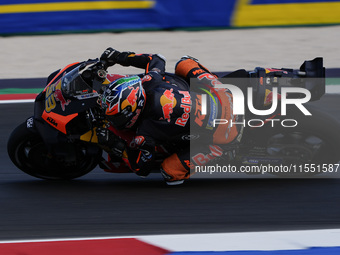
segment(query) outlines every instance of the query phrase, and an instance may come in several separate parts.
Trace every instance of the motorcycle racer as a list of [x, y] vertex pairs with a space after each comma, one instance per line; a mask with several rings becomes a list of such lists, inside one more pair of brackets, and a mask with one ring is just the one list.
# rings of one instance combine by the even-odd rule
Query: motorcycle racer
[[[326, 123], [331, 127], [338, 127], [337, 122], [323, 112], [309, 106], [304, 107], [304, 102], [319, 100], [325, 93], [325, 69], [321, 57], [304, 61], [299, 70], [256, 67], [253, 71], [238, 70], [218, 78], [201, 65], [197, 60], [190, 57], [184, 57], [176, 64], [176, 74], [165, 73], [165, 61], [160, 55], [150, 54], [137, 55], [131, 52], [123, 53], [111, 49], [107, 51], [111, 56], [71, 63], [53, 73], [48, 77], [46, 87], [37, 95], [34, 105], [34, 115], [23, 122], [12, 132], [7, 144], [8, 154], [13, 163], [22, 171], [37, 178], [58, 180], [73, 179], [87, 174], [97, 166], [108, 172], [121, 173], [137, 172], [141, 177], [149, 172], [161, 172], [169, 184], [180, 183], [194, 173], [203, 178], [212, 173], [209, 169], [224, 163], [236, 170], [240, 164], [259, 165], [271, 163], [312, 162], [316, 164], [327, 162], [338, 162], [338, 140], [334, 140], [336, 128], [324, 130], [318, 124]], [[119, 62], [126, 65], [135, 65], [145, 69], [145, 73], [134, 76], [107, 73], [108, 66]], [[231, 129], [231, 123], [223, 120], [231, 120], [240, 130]], [[130, 58], [126, 63], [124, 57]], [[278, 103], [281, 94], [282, 101]]]
[[[134, 129], [136, 149], [127, 148], [122, 156], [125, 161], [134, 172], [141, 176], [148, 175], [155, 158], [155, 149], [157, 144], [177, 144], [177, 149], [161, 163], [161, 172], [168, 185], [180, 184], [190, 176], [190, 168], [201, 163], [190, 158], [190, 140], [190, 117], [195, 119], [193, 123], [199, 127], [206, 125], [209, 116], [201, 116], [201, 98], [198, 93], [190, 92], [189, 78], [198, 78], [211, 90], [218, 81], [217, 77], [195, 59], [187, 56], [182, 58], [176, 65], [175, 76], [169, 76], [165, 71], [165, 58], [158, 54], [136, 54], [132, 52], [121, 52], [109, 47], [101, 56], [101, 60], [109, 66], [117, 64], [124, 66], [132, 66], [145, 69], [145, 73], [139, 76], [123, 77], [110, 84], [104, 91], [101, 102], [101, 106], [112, 125], [118, 129]], [[238, 130], [236, 126], [221, 125], [214, 130], [211, 139], [211, 144], [228, 144], [235, 140], [238, 134]], [[231, 114], [232, 96], [227, 90], [219, 90], [215, 92], [216, 100], [220, 100], [220, 118], [237, 118]], [[207, 146], [198, 150], [196, 155], [204, 153], [205, 155], [214, 154], [216, 147]]]

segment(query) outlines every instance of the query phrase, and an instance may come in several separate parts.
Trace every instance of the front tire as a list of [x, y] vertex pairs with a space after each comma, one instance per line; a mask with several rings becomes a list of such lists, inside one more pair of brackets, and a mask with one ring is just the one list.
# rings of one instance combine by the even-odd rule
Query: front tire
[[95, 153], [91, 152], [86, 144], [77, 144], [71, 143], [66, 145], [71, 151], [75, 152], [75, 159], [70, 160], [66, 157], [57, 157], [48, 152], [48, 150], [40, 135], [35, 131], [33, 127], [28, 128], [26, 122], [24, 122], [15, 129], [10, 136], [7, 145], [8, 154], [12, 162], [22, 171], [32, 176], [43, 179], [54, 180], [64, 180], [78, 178], [88, 173], [96, 167], [101, 157], [101, 150], [99, 150]]

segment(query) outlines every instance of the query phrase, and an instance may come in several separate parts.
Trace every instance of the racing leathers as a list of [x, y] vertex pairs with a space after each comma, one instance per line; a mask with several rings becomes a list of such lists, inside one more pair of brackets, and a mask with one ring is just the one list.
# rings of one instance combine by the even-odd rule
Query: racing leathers
[[[215, 90], [214, 86], [218, 81], [216, 77], [194, 59], [189, 57], [182, 58], [176, 65], [175, 76], [165, 73], [165, 58], [156, 54], [143, 54], [137, 55], [131, 52], [121, 52], [117, 58], [117, 63], [126, 66], [132, 66], [145, 69], [145, 73], [141, 77], [146, 96], [146, 102], [143, 110], [136, 124], [135, 136], [134, 140], [135, 148], [127, 148], [123, 158], [130, 168], [139, 175], [146, 176], [154, 165], [159, 148], [166, 149], [170, 156], [166, 157], [161, 164], [161, 173], [168, 184], [180, 182], [190, 177], [190, 169], [197, 165], [205, 164], [209, 158], [217, 156], [216, 151], [222, 149], [215, 144], [227, 144], [235, 140], [238, 133], [236, 126], [220, 125], [215, 128], [209, 122], [212, 117], [224, 119], [234, 118], [231, 113], [232, 95], [226, 90]], [[215, 111], [209, 107], [206, 115], [201, 114], [201, 104], [202, 99], [200, 93], [191, 91], [188, 82], [190, 78], [197, 78], [206, 90], [212, 91], [212, 100], [221, 102], [215, 106]], [[198, 136], [190, 133], [190, 125], [194, 125], [200, 128], [211, 129], [211, 137], [210, 144], [195, 147], [196, 152], [190, 151], [190, 141]], [[214, 117], [209, 114], [216, 114]]]

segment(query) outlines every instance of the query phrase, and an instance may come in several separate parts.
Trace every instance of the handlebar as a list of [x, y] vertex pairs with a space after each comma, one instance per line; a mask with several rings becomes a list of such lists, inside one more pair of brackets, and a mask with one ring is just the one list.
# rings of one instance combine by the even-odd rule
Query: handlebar
[[66, 74], [63, 78], [62, 83], [62, 88], [65, 95], [70, 96], [74, 96], [92, 92], [94, 90], [100, 93], [102, 90], [102, 84], [106, 78], [107, 72], [107, 66], [105, 62], [97, 59], [91, 59], [79, 65], [74, 69]]
[[81, 75], [84, 80], [90, 84], [95, 80], [101, 81], [105, 80], [107, 72], [108, 71], [106, 71], [108, 67], [106, 61], [96, 59], [95, 62], [92, 63], [85, 67], [83, 71], [81, 71]]

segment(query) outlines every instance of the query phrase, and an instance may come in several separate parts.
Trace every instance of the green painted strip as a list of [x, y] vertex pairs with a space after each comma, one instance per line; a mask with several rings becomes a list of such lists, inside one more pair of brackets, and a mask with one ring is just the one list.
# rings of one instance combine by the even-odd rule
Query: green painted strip
[[8, 88], [4, 89], [0, 89], [0, 94], [36, 94], [40, 93], [43, 89], [41, 88], [29, 88], [25, 89], [21, 88]]
[[326, 78], [326, 85], [340, 85], [340, 78]]

